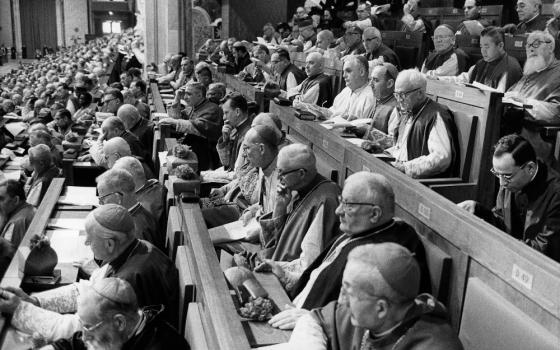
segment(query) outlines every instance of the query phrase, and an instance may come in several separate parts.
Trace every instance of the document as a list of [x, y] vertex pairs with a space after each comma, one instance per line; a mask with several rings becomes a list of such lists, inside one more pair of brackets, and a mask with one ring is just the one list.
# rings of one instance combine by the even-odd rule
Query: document
[[260, 229], [260, 224], [254, 218], [246, 225], [248, 226], [243, 226], [243, 220], [238, 220], [228, 224], [214, 228], [208, 230], [211, 239], [214, 244], [237, 241], [241, 240], [246, 238], [247, 232], [257, 230], [255, 229]]
[[47, 235], [50, 236], [50, 242], [51, 246], [57, 253], [59, 263], [71, 263], [86, 259], [93, 259], [93, 253], [89, 247], [85, 245], [86, 236], [84, 231], [63, 229], [58, 229], [50, 231], [46, 231]]
[[58, 204], [77, 205], [89, 205], [96, 206], [100, 203], [96, 194], [96, 187], [87, 187], [67, 186], [66, 189], [65, 194], [59, 197]]
[[15, 122], [13, 123], [7, 123], [6, 122], [5, 127], [12, 136], [15, 137], [24, 131], [28, 128], [27, 124], [23, 122]]
[[341, 128], [352, 127], [352, 126], [357, 127], [367, 125], [371, 122], [371, 118], [361, 118], [349, 121], [339, 116], [336, 116], [320, 124], [327, 129]]

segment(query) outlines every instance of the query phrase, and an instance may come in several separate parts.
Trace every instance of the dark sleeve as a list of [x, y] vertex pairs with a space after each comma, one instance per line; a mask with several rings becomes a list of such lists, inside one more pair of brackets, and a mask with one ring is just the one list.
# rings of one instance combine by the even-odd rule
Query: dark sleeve
[[525, 243], [555, 260], [560, 262], [560, 196], [553, 196], [548, 209], [543, 215], [544, 224], [539, 226], [543, 228], [533, 235], [529, 232], [529, 238], [525, 238]]
[[220, 108], [216, 107], [217, 108], [210, 108], [206, 109], [194, 118], [190, 120], [194, 126], [201, 134], [206, 136], [209, 140], [217, 140], [221, 134], [221, 129], [222, 113]]
[[86, 347], [84, 343], [81, 338], [82, 332], [80, 331], [81, 332], [76, 332], [71, 338], [58, 340], [51, 344], [54, 348], [56, 350], [86, 350]]

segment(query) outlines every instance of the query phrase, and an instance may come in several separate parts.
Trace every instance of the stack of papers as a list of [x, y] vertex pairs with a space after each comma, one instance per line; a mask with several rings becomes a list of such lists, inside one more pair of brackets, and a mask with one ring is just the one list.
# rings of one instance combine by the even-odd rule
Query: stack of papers
[[329, 130], [337, 128], [341, 128], [352, 127], [352, 126], [357, 127], [368, 125], [372, 120], [368, 118], [362, 118], [349, 121], [339, 116], [336, 116], [320, 124]]
[[87, 187], [67, 186], [66, 191], [64, 195], [59, 197], [58, 204], [77, 205], [87, 205], [96, 206], [100, 203], [96, 194], [96, 187]]
[[84, 231], [61, 229], [57, 229], [47, 233], [50, 237], [50, 242], [51, 246], [57, 253], [59, 263], [72, 263], [86, 259], [93, 259], [93, 253], [89, 247], [85, 245], [86, 236]]

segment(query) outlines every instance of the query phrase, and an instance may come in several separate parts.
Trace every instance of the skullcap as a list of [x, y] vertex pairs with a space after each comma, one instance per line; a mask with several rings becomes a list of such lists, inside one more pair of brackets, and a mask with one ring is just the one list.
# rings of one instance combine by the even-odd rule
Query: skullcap
[[114, 277], [108, 277], [106, 278], [100, 278], [95, 280], [92, 284], [92, 288], [98, 295], [115, 303], [129, 305], [137, 305], [137, 298], [135, 293], [131, 285], [126, 281], [122, 279]]
[[114, 231], [126, 233], [131, 232], [134, 228], [134, 222], [132, 218], [127, 209], [119, 205], [110, 203], [100, 206], [94, 210], [89, 214], [94, 218], [97, 223], [107, 229]]

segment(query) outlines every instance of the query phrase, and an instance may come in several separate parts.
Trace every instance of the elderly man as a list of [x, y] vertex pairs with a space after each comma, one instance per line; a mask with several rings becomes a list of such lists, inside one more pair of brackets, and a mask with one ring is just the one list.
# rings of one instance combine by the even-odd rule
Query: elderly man
[[368, 61], [376, 61], [381, 59], [384, 62], [390, 63], [397, 67], [401, 65], [398, 57], [395, 52], [383, 43], [381, 33], [376, 27], [369, 27], [364, 30], [362, 37], [362, 41], [366, 51], [366, 53], [364, 54]]
[[206, 98], [211, 102], [216, 103], [214, 104], [220, 105], [222, 100], [226, 96], [227, 90], [225, 84], [221, 82], [217, 82], [215, 83], [211, 83], [208, 88], [208, 90], [206, 94]]
[[238, 93], [235, 93], [228, 96], [222, 106], [224, 118], [224, 125], [222, 129], [222, 135], [218, 141], [217, 148], [221, 163], [226, 171], [233, 171], [246, 133], [251, 128], [251, 119], [249, 116], [247, 101], [244, 96]]
[[443, 177], [455, 176], [458, 172], [460, 159], [459, 154], [458, 132], [451, 112], [445, 107], [426, 96], [427, 80], [416, 68], [399, 72], [395, 85], [395, 95], [398, 107], [394, 110], [389, 123], [389, 134], [396, 136], [396, 145], [387, 150], [397, 160], [392, 164], [399, 170], [414, 178]]
[[257, 260], [266, 259], [271, 259], [268, 264], [281, 266], [292, 271], [298, 271], [302, 273], [338, 233], [336, 229], [338, 225], [335, 210], [338, 204], [337, 197], [340, 192], [336, 184], [317, 173], [315, 156], [310, 148], [302, 144], [292, 144], [284, 147], [280, 150], [277, 161], [277, 165], [280, 182], [277, 189], [276, 201], [273, 211], [258, 218], [261, 228], [261, 251], [259, 251]]
[[[123, 279], [112, 277], [97, 280], [85, 287], [77, 302], [77, 314], [83, 323], [82, 330], [77, 332], [70, 339], [60, 339], [48, 346], [41, 348], [43, 350], [80, 350], [88, 348], [137, 349], [163, 350], [168, 349], [189, 349], [188, 343], [175, 329], [162, 318], [163, 305], [154, 305], [140, 309], [134, 288]], [[94, 326], [104, 323], [108, 326], [98, 328]]]
[[303, 109], [307, 108], [317, 112], [329, 118], [337, 116], [350, 120], [362, 118], [366, 118], [371, 112], [375, 105], [375, 99], [372, 88], [369, 84], [369, 66], [367, 60], [364, 56], [353, 55], [348, 57], [344, 60], [343, 71], [343, 77], [347, 86], [335, 97], [332, 107], [328, 108], [315, 107], [312, 105], [299, 102], [294, 104], [294, 107]]
[[553, 157], [553, 145], [542, 139], [538, 127], [544, 125], [560, 125], [560, 105], [559, 101], [560, 97], [560, 61], [556, 59], [554, 55], [555, 43], [553, 37], [547, 33], [538, 31], [529, 34], [526, 45], [527, 59], [523, 70], [524, 76], [504, 94], [504, 101], [523, 106], [531, 106], [531, 108], [515, 109], [511, 108], [503, 117], [502, 122], [505, 126], [503, 133], [518, 132], [522, 125], [522, 134], [531, 144], [539, 157], [549, 165], [553, 165], [555, 161]]
[[281, 90], [288, 91], [294, 88], [302, 82], [305, 78], [305, 73], [292, 63], [291, 64], [289, 53], [284, 49], [280, 49], [271, 55], [271, 64], [273, 72], [276, 76], [275, 78]]
[[560, 263], [560, 179], [557, 173], [549, 169], [545, 163], [537, 159], [535, 151], [528, 141], [518, 135], [513, 134], [502, 137], [496, 145], [492, 160], [493, 166], [491, 172], [501, 181], [495, 207], [491, 210], [485, 208], [479, 203], [472, 201], [466, 201], [458, 205], [485, 220], [535, 249]]
[[[148, 242], [136, 238], [134, 221], [126, 208], [115, 204], [106, 204], [99, 207], [88, 214], [85, 221], [86, 239], [85, 244], [90, 246], [96, 259], [102, 261], [102, 266], [93, 272], [90, 278], [92, 282], [105, 277], [116, 277], [124, 279], [131, 284], [137, 296], [139, 306], [165, 305], [165, 318], [172, 323], [176, 322], [178, 298], [178, 273], [171, 260], [163, 253]], [[36, 333], [48, 341], [69, 337], [82, 328], [79, 316], [75, 314], [77, 307], [77, 300], [82, 287], [80, 282], [29, 296], [20, 289], [7, 287], [0, 297], [0, 310], [5, 313], [12, 314], [11, 325], [24, 332], [32, 334]]]
[[463, 7], [465, 18], [461, 23], [458, 28], [456, 34], [464, 35], [479, 36], [483, 29], [491, 24], [488, 21], [481, 18], [480, 7], [481, 9], [481, 0], [465, 0]]
[[4, 223], [1, 232], [0, 237], [10, 243], [15, 252], [18, 248], [35, 214], [35, 210], [33, 206], [26, 202], [26, 196], [24, 190], [23, 184], [15, 180], [5, 180], [0, 183], [0, 213], [4, 219]]
[[[429, 294], [418, 295], [420, 289], [421, 271], [415, 256], [404, 247], [394, 243], [380, 243], [358, 246], [350, 252], [343, 276], [341, 294], [338, 301], [334, 301], [321, 308], [314, 309], [311, 313], [302, 317], [298, 322], [288, 344], [282, 344], [279, 348], [302, 349], [314, 349], [326, 346], [331, 349], [413, 349], [462, 350], [463, 346], [449, 323], [446, 307]], [[334, 330], [329, 333], [324, 330]]]
[[293, 97], [299, 101], [305, 103], [314, 104], [323, 107], [330, 107], [332, 104], [332, 78], [324, 74], [324, 67], [323, 56], [317, 52], [311, 52], [306, 56], [305, 70], [307, 77], [303, 82], [294, 88], [288, 91], [288, 96]]
[[323, 50], [323, 52], [329, 50], [334, 42], [335, 42], [335, 38], [333, 33], [329, 30], [321, 30], [317, 35], [317, 40], [316, 44], [315, 49]]
[[123, 104], [117, 112], [117, 116], [123, 123], [126, 130], [137, 137], [144, 150], [151, 150], [153, 146], [154, 126], [148, 119], [142, 118], [137, 108], [129, 104]]
[[458, 83], [470, 83], [477, 82], [491, 87], [500, 91], [504, 92], [508, 89], [520, 79], [522, 75], [522, 71], [518, 61], [513, 57], [507, 54], [504, 48], [504, 35], [501, 29], [496, 27], [488, 27], [483, 29], [480, 35], [480, 43], [482, 58], [466, 72], [462, 73], [457, 76], [441, 76], [436, 79]]
[[51, 150], [47, 145], [39, 144], [39, 145], [29, 148], [28, 152], [29, 158], [29, 162], [34, 171], [31, 176], [27, 181], [25, 187], [27, 202], [35, 207], [39, 206], [53, 178], [61, 176], [61, 171], [53, 162], [53, 158]]
[[118, 89], [110, 88], [106, 90], [105, 89], [102, 101], [100, 105], [100, 111], [106, 113], [112, 113], [114, 116], [124, 101], [124, 98], [121, 92]]
[[341, 56], [354, 55], [363, 55], [366, 51], [364, 46], [362, 43], [362, 36], [363, 32], [361, 28], [357, 26], [351, 26], [346, 29], [344, 36], [344, 43], [346, 47], [341, 53]]
[[370, 2], [364, 2], [359, 4], [356, 10], [357, 17], [357, 21], [349, 21], [344, 23], [344, 27], [348, 28], [349, 27], [356, 26], [364, 30], [370, 27], [382, 28], [381, 24], [376, 15], [372, 14], [372, 10]]
[[253, 54], [252, 63], [247, 66], [240, 72], [239, 76], [242, 80], [252, 82], [263, 82], [270, 78], [270, 73], [271, 71], [269, 65], [270, 60], [270, 56], [269, 49], [265, 45], [259, 44], [253, 47]]
[[303, 40], [303, 52], [310, 52], [316, 44], [317, 40], [317, 34], [311, 18], [308, 18], [297, 21], [300, 29], [300, 35]]
[[47, 145], [51, 151], [52, 158], [54, 163], [57, 167], [62, 167], [62, 153], [56, 146], [51, 134], [46, 131], [37, 129], [38, 130], [33, 131], [29, 133], [29, 146], [32, 147], [42, 144]]
[[[106, 141], [103, 146], [104, 160], [104, 165], [107, 169], [111, 169], [116, 161], [122, 157], [133, 156], [129, 145], [123, 138], [119, 137], [115, 137], [110, 140]], [[142, 166], [144, 170], [145, 176], [150, 179], [154, 178], [153, 172], [150, 167], [143, 158], [139, 157], [135, 157], [140, 161]]]
[[147, 179], [141, 162], [135, 158], [130, 156], [126, 156], [118, 159], [113, 165], [112, 169], [117, 169], [124, 170], [130, 173], [134, 181], [136, 198], [141, 205], [153, 216], [158, 224], [163, 219], [164, 205], [164, 201], [168, 190], [156, 179]]
[[[199, 170], [205, 170], [216, 167], [219, 161], [217, 153], [215, 148], [217, 141], [220, 136], [223, 123], [222, 118], [222, 111], [217, 105], [206, 98], [206, 89], [203, 84], [196, 82], [191, 82], [187, 84], [185, 89], [181, 89], [177, 94], [174, 102], [169, 112], [170, 118], [164, 118], [160, 120], [159, 124], [166, 124], [174, 126], [177, 132], [185, 135], [183, 142], [191, 146], [193, 151], [197, 154], [199, 163], [198, 166]], [[179, 110], [179, 101], [184, 98], [189, 109], [182, 111]]]
[[526, 34], [536, 31], [544, 31], [546, 27], [548, 18], [542, 15], [542, 0], [518, 0], [516, 8], [519, 20], [520, 21], [517, 25], [509, 24], [504, 27], [504, 31], [519, 35]]
[[332, 301], [337, 300], [341, 289], [343, 273], [345, 267], [348, 254], [354, 247], [372, 243], [394, 242], [405, 247], [415, 254], [420, 265], [421, 275], [420, 290], [425, 293], [430, 291], [430, 280], [425, 258], [424, 248], [414, 229], [404, 222], [394, 218], [394, 192], [387, 179], [381, 175], [368, 172], [359, 172], [349, 176], [346, 180], [336, 212], [340, 221], [340, 230], [344, 233], [328, 245], [302, 274], [291, 273], [280, 269], [272, 269], [273, 273], [279, 275], [280, 279], [289, 290], [295, 307], [283, 311], [273, 317], [269, 322], [272, 326], [284, 329], [292, 329], [300, 316], [308, 314], [311, 309], [324, 306]]
[[468, 57], [461, 49], [455, 49], [455, 37], [453, 29], [448, 25], [444, 24], [437, 27], [434, 33], [433, 40], [435, 51], [427, 57], [422, 66], [422, 73], [431, 76], [455, 76], [465, 71]]

